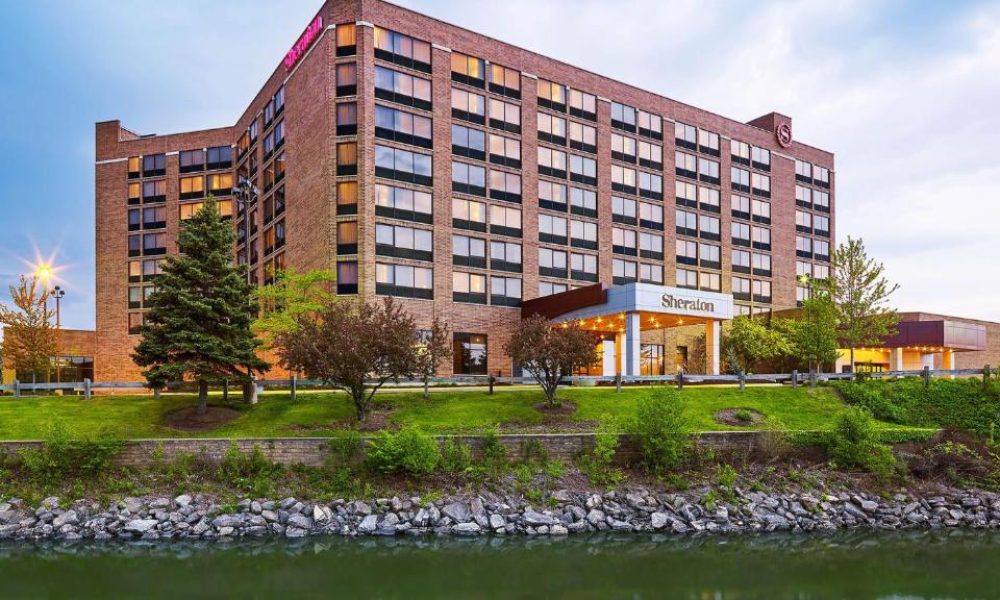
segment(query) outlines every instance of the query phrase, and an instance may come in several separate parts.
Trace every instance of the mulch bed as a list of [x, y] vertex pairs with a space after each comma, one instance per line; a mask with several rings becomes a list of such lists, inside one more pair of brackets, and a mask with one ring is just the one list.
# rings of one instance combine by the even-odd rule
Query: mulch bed
[[214, 430], [233, 421], [242, 414], [238, 411], [227, 407], [208, 405], [204, 415], [197, 415], [197, 406], [184, 407], [166, 414], [164, 418], [165, 425], [171, 428], [183, 431], [201, 432]]
[[[740, 426], [747, 427], [760, 424], [765, 420], [765, 416], [761, 413], [752, 409], [731, 408], [718, 411], [713, 415], [715, 421], [721, 424], [732, 426]], [[751, 417], [751, 421], [741, 420], [736, 414], [744, 412], [749, 413]]]
[[551, 406], [545, 402], [534, 405], [534, 409], [543, 414], [543, 416], [562, 416], [569, 415], [577, 411], [577, 406], [571, 402], [563, 401], [553, 406]]

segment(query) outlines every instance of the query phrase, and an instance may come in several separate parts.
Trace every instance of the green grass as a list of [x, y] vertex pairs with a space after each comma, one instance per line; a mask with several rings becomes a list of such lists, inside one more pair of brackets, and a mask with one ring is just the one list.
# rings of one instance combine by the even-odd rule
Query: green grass
[[[263, 393], [259, 405], [251, 406], [236, 402], [227, 405], [243, 414], [236, 420], [213, 431], [192, 433], [174, 430], [163, 425], [166, 412], [195, 403], [194, 395], [165, 395], [158, 401], [149, 396], [98, 396], [89, 401], [76, 397], [27, 397], [17, 401], [8, 396], [0, 398], [0, 440], [44, 439], [52, 422], [61, 422], [70, 434], [78, 437], [96, 436], [109, 429], [130, 438], [189, 437], [275, 437], [330, 436], [353, 424], [353, 407], [346, 394], [325, 392], [301, 393], [295, 402], [285, 392]], [[534, 408], [544, 401], [538, 388], [501, 389], [492, 397], [483, 391], [435, 390], [428, 401], [417, 391], [388, 390], [376, 397], [381, 406], [393, 409], [389, 418], [394, 425], [415, 425], [430, 433], [466, 433], [501, 424], [510, 427], [538, 425], [546, 418]], [[680, 393], [692, 431], [746, 429], [718, 424], [712, 414], [724, 408], [749, 408], [790, 430], [828, 430], [845, 406], [832, 388], [792, 388], [772, 386], [752, 386], [741, 392], [737, 387], [689, 387]], [[605, 414], [624, 420], [634, 416], [637, 398], [649, 388], [627, 388], [619, 394], [612, 388], [562, 388], [558, 398], [574, 403], [578, 409], [566, 419], [596, 423]], [[880, 430], [901, 429], [898, 425], [878, 423]], [[214, 396], [211, 403], [221, 404], [221, 397]]]

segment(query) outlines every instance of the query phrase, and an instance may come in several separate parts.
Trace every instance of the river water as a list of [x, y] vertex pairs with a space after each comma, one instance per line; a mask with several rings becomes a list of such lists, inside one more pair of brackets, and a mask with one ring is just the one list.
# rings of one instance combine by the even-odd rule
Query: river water
[[153, 543], [0, 544], [0, 598], [369, 598], [502, 598], [643, 599], [676, 598], [693, 600], [863, 598], [1000, 598], [1000, 533], [963, 531], [895, 533], [866, 531], [853, 533], [683, 537], [642, 535], [578, 537], [563, 539], [491, 538], [461, 539], [439, 538], [263, 540], [222, 543]]

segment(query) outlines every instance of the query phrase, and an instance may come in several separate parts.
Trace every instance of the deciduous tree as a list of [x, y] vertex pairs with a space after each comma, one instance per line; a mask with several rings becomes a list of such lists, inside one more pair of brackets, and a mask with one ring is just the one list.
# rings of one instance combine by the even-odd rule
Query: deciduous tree
[[149, 387], [156, 389], [168, 382], [191, 378], [199, 383], [198, 415], [206, 413], [208, 385], [226, 379], [250, 383], [255, 373], [265, 372], [270, 366], [255, 353], [260, 343], [250, 330], [251, 321], [258, 311], [258, 305], [246, 280], [244, 270], [233, 265], [233, 231], [228, 222], [222, 220], [216, 203], [211, 199], [181, 227], [178, 243], [179, 254], [168, 258], [149, 301], [152, 305], [141, 331], [142, 338], [132, 356], [136, 364], [146, 368], [143, 372]]
[[449, 331], [446, 323], [442, 320], [435, 316], [429, 329], [419, 333], [417, 343], [417, 373], [422, 377], [424, 390], [424, 399], [429, 398], [429, 379], [435, 376], [442, 361], [451, 356], [452, 347], [449, 341]]
[[381, 302], [329, 302], [315, 315], [299, 315], [297, 331], [278, 334], [275, 344], [276, 351], [283, 362], [291, 368], [304, 371], [309, 378], [323, 381], [329, 385], [347, 391], [354, 404], [358, 420], [363, 421], [367, 415], [375, 393], [387, 382], [413, 377], [418, 368], [417, 330], [414, 319], [397, 303], [387, 297]]
[[723, 345], [726, 349], [724, 354], [734, 356], [741, 370], [748, 372], [754, 369], [759, 362], [779, 359], [792, 353], [792, 346], [787, 337], [781, 332], [769, 326], [761, 319], [748, 316], [737, 316], [732, 322], [723, 340]]
[[839, 337], [849, 349], [851, 372], [855, 371], [855, 348], [859, 346], [878, 344], [894, 333], [899, 320], [898, 313], [888, 305], [890, 296], [898, 289], [898, 285], [889, 282], [884, 276], [884, 265], [867, 255], [863, 240], [848, 237], [847, 242], [840, 245], [831, 259], [832, 263], [830, 278], [826, 280], [825, 287], [836, 305]]
[[0, 304], [0, 325], [3, 329], [4, 337], [0, 354], [6, 363], [6, 367], [19, 371], [40, 374], [46, 379], [51, 368], [51, 357], [56, 354], [56, 337], [52, 322], [53, 312], [46, 307], [50, 292], [44, 282], [36, 277], [26, 277], [22, 275], [17, 284], [9, 287], [11, 298], [11, 306]]
[[253, 323], [252, 328], [254, 332], [261, 336], [265, 345], [271, 347], [278, 335], [295, 332], [299, 325], [299, 317], [317, 313], [335, 298], [330, 289], [335, 278], [332, 272], [327, 270], [315, 270], [299, 273], [292, 268], [276, 273], [274, 284], [256, 289], [256, 297], [261, 309], [261, 314]]
[[549, 406], [556, 406], [556, 391], [563, 378], [570, 375], [578, 369], [592, 364], [597, 360], [594, 336], [573, 323], [554, 325], [541, 316], [536, 315], [520, 321], [510, 339], [505, 346], [505, 350], [515, 363], [530, 374], [542, 388]]
[[774, 327], [785, 334], [792, 347], [792, 357], [805, 363], [811, 374], [822, 367], [822, 365], [835, 362], [838, 356], [837, 308], [830, 295], [821, 287], [814, 284], [811, 297], [805, 300], [796, 318], [775, 319]]

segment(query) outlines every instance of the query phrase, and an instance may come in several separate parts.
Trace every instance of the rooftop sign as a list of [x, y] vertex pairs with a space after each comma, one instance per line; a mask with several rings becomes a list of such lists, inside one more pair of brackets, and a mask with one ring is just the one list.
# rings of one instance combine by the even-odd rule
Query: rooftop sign
[[323, 20], [322, 15], [317, 15], [301, 35], [297, 41], [287, 53], [282, 61], [287, 71], [290, 71], [306, 53], [319, 36], [323, 29]]

